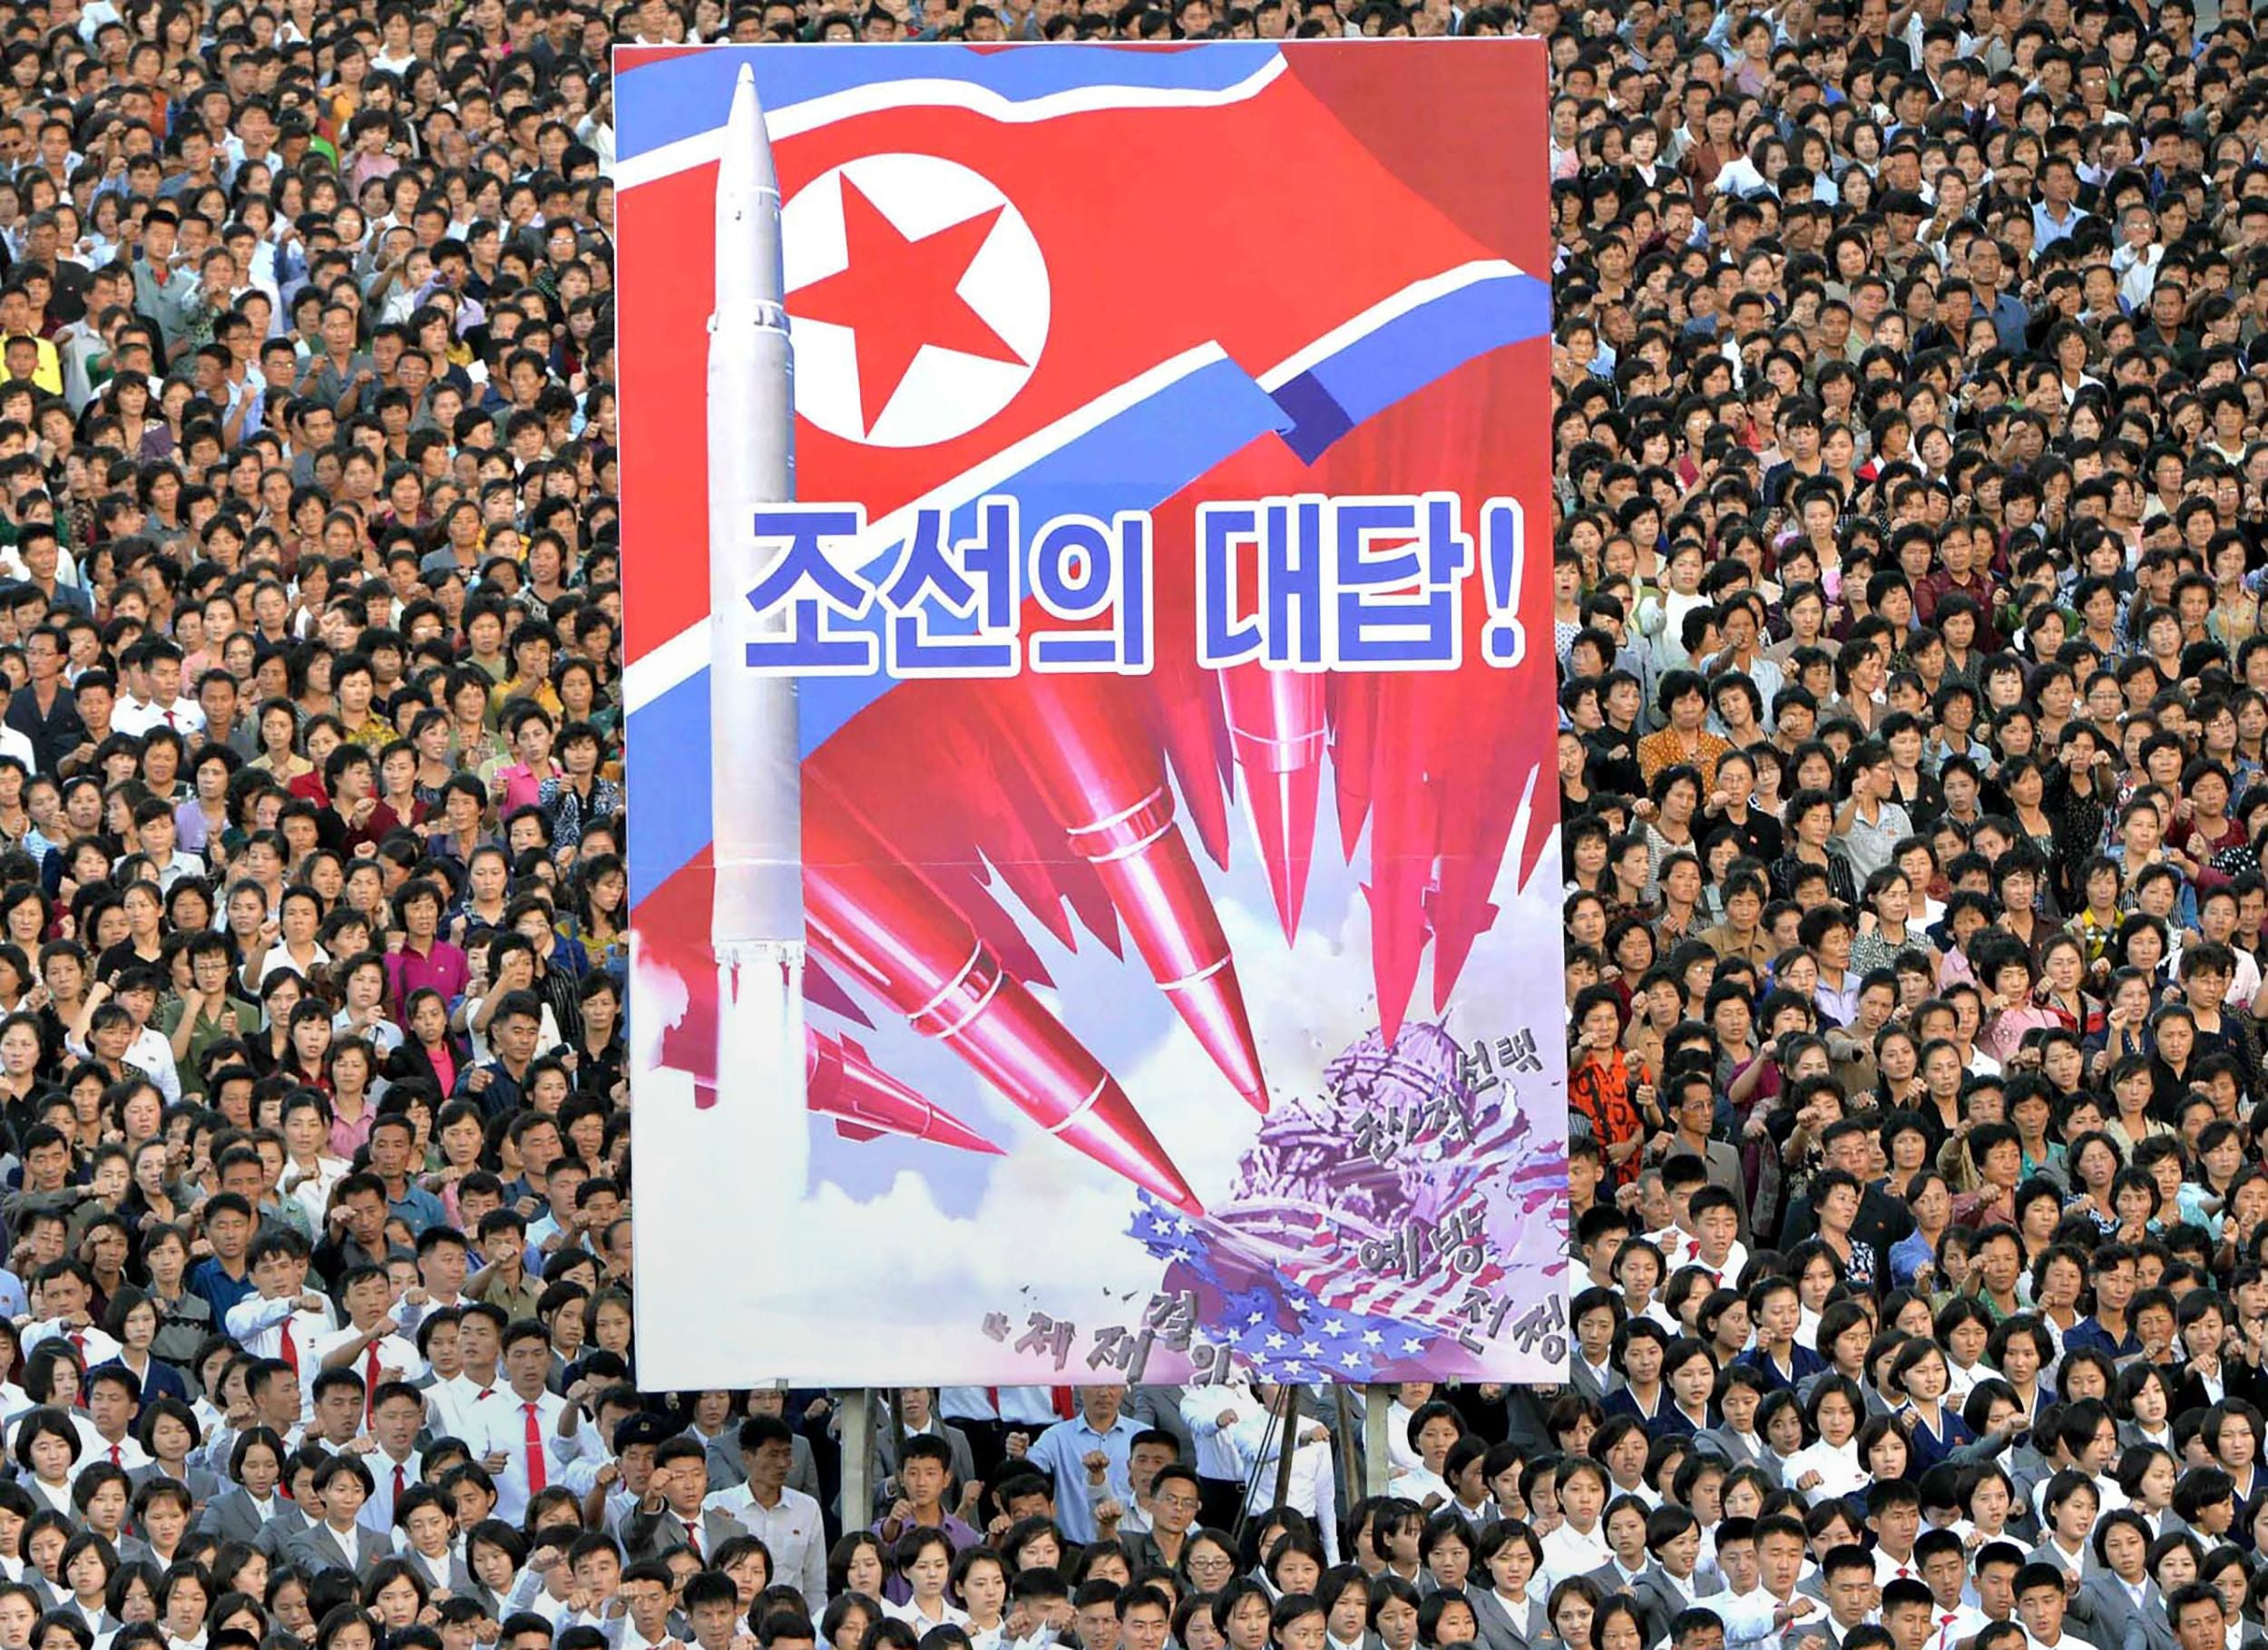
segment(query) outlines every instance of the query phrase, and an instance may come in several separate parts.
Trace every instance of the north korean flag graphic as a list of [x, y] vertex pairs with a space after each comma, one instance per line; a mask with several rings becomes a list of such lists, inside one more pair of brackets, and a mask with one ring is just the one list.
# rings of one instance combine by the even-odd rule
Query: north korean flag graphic
[[[956, 505], [1049, 458], [1067, 464], [1081, 445], [1108, 451], [1134, 508], [1156, 504], [1265, 431], [1324, 442], [1375, 408], [1339, 409], [1301, 354], [1395, 356], [1404, 341], [1428, 345], [1376, 394], [1406, 393], [1484, 351], [1548, 332], [1548, 247], [1540, 168], [1530, 200], [1471, 182], [1502, 171], [1475, 158], [1516, 151], [1542, 119], [1541, 66], [1532, 53], [1466, 42], [1459, 68], [1480, 87], [1451, 142], [1415, 155], [1401, 146], [1396, 97], [1433, 95], [1439, 79], [1399, 43], [1262, 44], [1173, 49], [908, 48], [902, 80], [841, 50], [753, 54], [779, 173], [797, 356], [797, 492], [804, 498], [860, 500], [878, 522], [922, 500]], [[625, 417], [691, 416], [698, 405], [710, 286], [714, 141], [741, 53], [621, 52], [623, 128], [685, 134], [622, 159], [621, 283], [667, 285], [672, 302], [621, 311]], [[703, 534], [704, 445], [691, 437], [640, 455], [624, 496], [643, 533], [691, 544]], [[706, 588], [689, 579], [642, 603], [628, 639], [632, 658], [702, 619]], [[1057, 484], [1092, 503], [1084, 466]]]
[[[1549, 836], [1550, 659], [1536, 617], [1525, 667], [1492, 668], [1482, 630], [1508, 604], [1544, 611], [1548, 555], [1471, 581], [1453, 669], [1374, 673], [1199, 664], [1197, 511], [1208, 501], [1453, 493], [1476, 536], [1483, 499], [1525, 500], [1533, 543], [1549, 542], [1547, 93], [1538, 42], [1212, 42], [1201, 45], [618, 50], [618, 288], [629, 753], [643, 807], [631, 845], [640, 1040], [705, 1087], [726, 1063], [710, 925], [712, 768], [731, 759], [709, 724], [708, 369], [717, 264], [717, 161], [738, 75], [752, 69], [777, 175], [784, 301], [793, 348], [794, 497], [863, 507], [866, 527], [849, 561], [876, 581], [904, 554], [918, 511], [942, 511], [953, 543], [978, 535], [980, 500], [1014, 500], [1022, 524], [1140, 512], [1154, 535], [1155, 654], [1141, 671], [1070, 682], [806, 675], [800, 688], [813, 1071], [896, 1119], [885, 1131], [1015, 1152], [1063, 1125], [1005, 1106], [1008, 1030], [977, 1056], [952, 1035], [909, 1053], [943, 1014], [819, 919], [829, 810], [871, 825], [894, 882], [869, 891], [909, 935], [1015, 1009], [1030, 1069], [1141, 1110], [1160, 1096], [1141, 1053], [1176, 1036], [1201, 1049], [1241, 1120], [1300, 1082], [1256, 1034], [1238, 984], [1366, 928], [1369, 1024], [1392, 1050], [1406, 1020], [1449, 1013], [1461, 971], [1500, 917], [1500, 867], [1525, 885]], [[1311, 880], [1338, 888], [1337, 913], [1315, 914]], [[1094, 988], [1104, 956], [1123, 963], [1119, 985]], [[874, 1111], [839, 1112], [863, 1143]]]

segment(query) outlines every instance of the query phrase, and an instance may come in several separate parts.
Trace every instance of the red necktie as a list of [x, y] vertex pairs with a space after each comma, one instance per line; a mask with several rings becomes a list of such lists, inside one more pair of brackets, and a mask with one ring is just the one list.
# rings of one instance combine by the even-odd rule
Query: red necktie
[[376, 1343], [372, 1342], [367, 1349], [365, 1374], [366, 1394], [366, 1425], [374, 1413], [376, 1389], [379, 1382], [379, 1356]]
[[704, 1557], [699, 1543], [699, 1533], [696, 1526], [691, 1520], [682, 1520], [688, 1546], [697, 1558]]
[[291, 1332], [291, 1317], [288, 1315], [279, 1327], [280, 1345], [280, 1357], [297, 1374], [300, 1369], [300, 1353]]
[[546, 1477], [543, 1444], [536, 1403], [527, 1402], [523, 1405], [525, 1417], [524, 1438], [528, 1460], [529, 1488], [532, 1495], [542, 1491], [546, 1486]]
[[73, 1331], [68, 1333], [67, 1337], [70, 1342], [82, 1355], [83, 1362], [85, 1352], [85, 1336], [82, 1332]]
[[109, 1447], [109, 1454], [112, 1464], [115, 1466], [122, 1466], [122, 1447], [117, 1444], [113, 1444]]
[[405, 1469], [397, 1463], [392, 1469], [392, 1489], [395, 1507], [398, 1508], [400, 1502], [406, 1492], [406, 1475]]

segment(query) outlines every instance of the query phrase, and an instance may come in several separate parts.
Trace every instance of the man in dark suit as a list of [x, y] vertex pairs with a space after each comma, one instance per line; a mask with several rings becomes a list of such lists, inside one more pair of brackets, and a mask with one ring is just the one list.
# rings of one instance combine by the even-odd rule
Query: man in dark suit
[[[1822, 1145], [1826, 1165], [1853, 1174], [1862, 1187], [1860, 1207], [1850, 1235], [1852, 1241], [1872, 1245], [1876, 1254], [1887, 1256], [1892, 1245], [1910, 1234], [1913, 1225], [1911, 1212], [1871, 1179], [1872, 1126], [1862, 1118], [1843, 1118], [1823, 1130]], [[1817, 1235], [1817, 1216], [1808, 1196], [1791, 1205], [1780, 1239], [1784, 1252]]]
[[1861, 1544], [1854, 1542], [1833, 1548], [1822, 1562], [1828, 1612], [1790, 1626], [1782, 1639], [1785, 1650], [1842, 1650], [1845, 1635], [1868, 1622], [1879, 1597], [1873, 1557]]

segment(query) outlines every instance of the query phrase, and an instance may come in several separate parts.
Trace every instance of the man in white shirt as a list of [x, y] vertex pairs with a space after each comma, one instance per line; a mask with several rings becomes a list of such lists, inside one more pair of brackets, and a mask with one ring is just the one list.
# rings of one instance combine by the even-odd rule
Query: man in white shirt
[[468, 1302], [463, 1292], [470, 1268], [470, 1249], [464, 1235], [445, 1225], [435, 1225], [418, 1235], [415, 1253], [420, 1288], [407, 1293], [393, 1312], [405, 1332], [415, 1334], [425, 1318], [440, 1310], [464, 1306]]
[[1765, 1521], [1776, 1547], [1774, 1568], [1782, 1582], [1777, 1592], [1765, 1585], [1757, 1520], [1730, 1517], [1721, 1521], [1715, 1531], [1716, 1557], [1725, 1590], [1711, 1597], [1708, 1606], [1725, 1624], [1726, 1650], [1776, 1650], [1783, 1631], [1820, 1608], [1818, 1601], [1794, 1590], [1804, 1557], [1802, 1528], [1784, 1518]]
[[91, 1369], [84, 1379], [87, 1414], [100, 1440], [93, 1451], [81, 1454], [73, 1476], [97, 1461], [116, 1465], [130, 1472], [149, 1463], [150, 1458], [131, 1430], [140, 1407], [140, 1380], [122, 1364]]
[[425, 1398], [414, 1388], [396, 1379], [378, 1385], [369, 1405], [372, 1448], [363, 1456], [373, 1478], [373, 1492], [359, 1515], [365, 1528], [387, 1536], [396, 1527], [399, 1499], [421, 1481], [422, 1456], [415, 1440], [425, 1418]]
[[773, 1578], [799, 1591], [815, 1620], [826, 1604], [826, 1536], [820, 1508], [815, 1499], [786, 1486], [793, 1462], [793, 1435], [784, 1420], [762, 1415], [741, 1422], [738, 1442], [746, 1479], [742, 1484], [712, 1494], [704, 1499], [704, 1509], [728, 1513], [764, 1543], [772, 1556]]
[[1949, 1650], [1983, 1629], [1990, 1619], [1963, 1597], [1968, 1579], [1968, 1555], [1960, 1535], [1949, 1528], [1927, 1531], [1915, 1541], [1914, 1555], [1923, 1581], [1933, 1596], [1930, 1650]]
[[1235, 1433], [1238, 1425], [1264, 1410], [1245, 1382], [1237, 1381], [1188, 1388], [1180, 1401], [1180, 1413], [1195, 1441], [1195, 1467], [1200, 1480], [1203, 1504], [1201, 1520], [1207, 1528], [1228, 1528], [1234, 1526], [1244, 1483]]
[[2024, 1631], [2028, 1650], [2093, 1650], [2088, 1642], [2064, 1631], [2068, 1596], [2065, 1574], [2058, 1567], [2043, 1562], [2028, 1563], [2017, 1577], [2016, 1590], [2018, 1616]]
[[546, 1388], [552, 1356], [548, 1332], [540, 1323], [523, 1319], [504, 1332], [503, 1362], [506, 1385], [474, 1405], [467, 1419], [473, 1452], [494, 1481], [498, 1498], [495, 1516], [509, 1523], [519, 1524], [533, 1494], [559, 1481], [565, 1466], [583, 1454], [586, 1443], [579, 1408]]
[[[1318, 1421], [1295, 1413], [1290, 1421], [1274, 1424], [1264, 1407], [1259, 1415], [1239, 1421], [1233, 1435], [1242, 1466], [1239, 1479], [1253, 1486], [1248, 1510], [1256, 1518], [1274, 1505], [1286, 1430], [1293, 1434], [1291, 1474], [1287, 1504], [1309, 1518], [1325, 1547], [1327, 1563], [1338, 1564], [1334, 1478], [1329, 1431]], [[1276, 1403], [1277, 1388], [1264, 1385], [1255, 1389], [1263, 1407]]]
[[92, 1323], [88, 1309], [93, 1291], [93, 1278], [83, 1263], [66, 1257], [51, 1263], [36, 1274], [41, 1318], [23, 1327], [20, 1342], [26, 1354], [47, 1338], [61, 1337], [81, 1352], [87, 1367], [118, 1357], [119, 1343]]
[[462, 1371], [426, 1389], [425, 1395], [435, 1434], [471, 1439], [475, 1408], [504, 1390], [504, 1379], [501, 1365], [501, 1337], [510, 1320], [502, 1309], [483, 1302], [463, 1305], [456, 1327], [458, 1356], [462, 1359]]
[[229, 1309], [222, 1324], [229, 1335], [256, 1357], [279, 1360], [291, 1368], [301, 1422], [312, 1415], [312, 1379], [321, 1365], [316, 1343], [333, 1328], [329, 1305], [324, 1297], [304, 1287], [309, 1256], [305, 1240], [288, 1231], [269, 1231], [254, 1240], [247, 1258], [258, 1293]]
[[169, 727], [187, 739], [205, 727], [205, 714], [195, 701], [181, 697], [181, 653], [179, 648], [161, 636], [146, 639], [127, 649], [122, 660], [125, 691], [113, 705], [112, 731], [138, 738], [158, 727]]
[[667, 1563], [656, 1557], [626, 1567], [620, 1591], [628, 1611], [621, 1621], [609, 1625], [614, 1628], [613, 1650], [660, 1650], [662, 1645], [675, 1642], [669, 1625], [674, 1587]]
[[338, 1292], [347, 1307], [350, 1321], [342, 1329], [317, 1339], [316, 1351], [324, 1367], [353, 1370], [364, 1382], [364, 1422], [371, 1421], [381, 1386], [423, 1374], [425, 1363], [415, 1344], [404, 1336], [388, 1309], [390, 1287], [385, 1272], [376, 1266], [350, 1267], [339, 1283]]

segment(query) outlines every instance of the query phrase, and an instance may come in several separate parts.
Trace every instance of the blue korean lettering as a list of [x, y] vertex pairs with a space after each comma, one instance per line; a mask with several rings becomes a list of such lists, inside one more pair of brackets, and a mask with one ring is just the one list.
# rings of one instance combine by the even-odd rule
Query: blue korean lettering
[[1330, 662], [1343, 668], [1454, 669], [1462, 661], [1461, 584], [1474, 563], [1473, 541], [1459, 528], [1459, 501], [1454, 493], [1438, 493], [1422, 496], [1335, 500], [1331, 541], [1336, 644]]
[[1266, 637], [1264, 659], [1276, 669], [1322, 669], [1330, 662], [1327, 627], [1324, 513], [1327, 501], [1316, 495], [1266, 502], [1261, 543], [1262, 609]]
[[[1030, 589], [1041, 608], [1053, 618], [1081, 628], [1035, 630], [1030, 639], [1031, 669], [1044, 673], [1148, 674], [1153, 660], [1152, 552], [1149, 517], [1144, 513], [1119, 513], [1108, 526], [1092, 517], [1074, 514], [1052, 518], [1036, 533], [1030, 550]], [[1092, 629], [1090, 621], [1109, 614], [1108, 630]]]
[[933, 507], [919, 510], [900, 557], [878, 592], [892, 616], [886, 628], [889, 674], [894, 678], [975, 678], [1010, 676], [1016, 671], [1021, 607], [1017, 503], [1012, 498], [986, 498], [979, 504], [977, 536], [951, 544], [948, 513]]
[[1519, 615], [1520, 594], [1524, 576], [1524, 509], [1520, 500], [1507, 497], [1488, 499], [1481, 512], [1481, 552], [1490, 619], [1483, 633], [1483, 655], [1488, 665], [1500, 668], [1516, 668], [1526, 656], [1525, 627]]
[[764, 633], [746, 641], [744, 662], [748, 669], [766, 674], [865, 675], [875, 673], [878, 660], [875, 637], [846, 625], [866, 615], [875, 594], [868, 585], [834, 565], [825, 552], [827, 542], [856, 538], [866, 527], [863, 506], [781, 503], [756, 511], [752, 529], [758, 543], [784, 542], [784, 549], [746, 599]]
[[1220, 669], [1244, 662], [1259, 654], [1265, 643], [1265, 627], [1256, 618], [1238, 618], [1245, 581], [1239, 577], [1240, 548], [1257, 542], [1260, 512], [1254, 503], [1212, 502], [1199, 504], [1196, 513], [1197, 556], [1195, 575], [1199, 629], [1198, 657], [1201, 669]]

